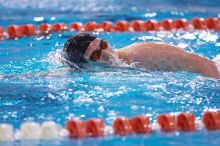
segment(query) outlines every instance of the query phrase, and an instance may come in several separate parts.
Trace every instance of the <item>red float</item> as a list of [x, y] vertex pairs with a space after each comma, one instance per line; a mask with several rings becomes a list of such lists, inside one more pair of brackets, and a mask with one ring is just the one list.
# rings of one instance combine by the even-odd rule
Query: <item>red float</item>
[[130, 31], [130, 23], [127, 21], [123, 20], [121, 21], [117, 21], [115, 25], [116, 32], [117, 31], [122, 32], [126, 32]]
[[115, 32], [115, 29], [113, 23], [110, 21], [104, 21], [104, 22], [100, 24], [100, 28], [104, 29], [103, 30], [103, 31], [108, 32]]
[[51, 26], [51, 30], [49, 31], [54, 32], [61, 32], [67, 30], [67, 25], [64, 23], [57, 23]]
[[73, 30], [77, 31], [81, 31], [83, 27], [83, 24], [80, 22], [74, 22], [70, 24], [70, 29]]
[[173, 20], [171, 24], [172, 28], [177, 29], [187, 29], [189, 26], [189, 22], [185, 19], [175, 19], [177, 20]]
[[219, 22], [218, 18], [214, 18], [210, 17], [211, 18], [206, 18], [204, 21], [205, 24], [208, 29], [212, 29], [219, 30], [220, 25]]
[[42, 34], [47, 34], [51, 32], [51, 25], [47, 23], [42, 23], [44, 24], [40, 24], [39, 29], [39, 33]]
[[23, 35], [30, 36], [32, 36], [36, 34], [36, 29], [35, 25], [31, 24], [27, 24], [19, 26], [19, 28]]
[[94, 31], [98, 28], [98, 24], [95, 22], [87, 22], [84, 27], [85, 31]]
[[0, 26], [0, 39], [3, 39], [4, 37], [4, 30], [2, 26]]
[[149, 121], [149, 117], [143, 116], [138, 116], [134, 117], [129, 119], [129, 120], [132, 127], [133, 132], [138, 134], [141, 133], [147, 133], [151, 132], [152, 129], [150, 128], [149, 123], [150, 123]]
[[176, 125], [175, 116], [170, 114], [164, 114], [160, 115], [157, 117], [157, 121], [161, 128], [161, 131], [168, 132], [172, 132], [176, 130]]
[[202, 18], [193, 18], [192, 21], [192, 26], [196, 29], [205, 29], [206, 27], [204, 21], [204, 19]]
[[168, 31], [172, 29], [172, 24], [171, 26], [172, 20], [170, 19], [165, 19], [161, 21], [160, 24], [162, 28]]
[[140, 20], [134, 20], [131, 25], [134, 31], [141, 32], [146, 31], [144, 21]]
[[7, 27], [7, 32], [9, 40], [10, 39], [14, 39], [19, 38], [23, 36], [21, 29], [20, 30], [19, 26], [15, 25], [11, 25]]
[[196, 130], [195, 121], [195, 116], [191, 113], [180, 113], [177, 117], [177, 128], [182, 131], [188, 131], [186, 132], [194, 131]]
[[144, 24], [146, 31], [158, 31], [160, 27], [160, 23], [159, 25], [158, 21], [154, 20], [149, 20], [145, 22], [144, 23]]
[[104, 130], [105, 126], [104, 125], [104, 121], [100, 119], [94, 118], [95, 119], [91, 119], [87, 121], [86, 122], [86, 128], [87, 136], [96, 137], [104, 136]]
[[114, 121], [112, 126], [114, 133], [114, 134], [119, 135], [125, 135], [132, 134], [133, 132], [132, 127], [128, 118], [122, 117], [117, 118], [115, 121]]
[[220, 112], [210, 111], [206, 112], [205, 112], [203, 116], [203, 119], [202, 120], [205, 127], [209, 130], [216, 130], [220, 129]]
[[69, 134], [70, 137], [73, 138], [82, 138], [87, 136], [86, 129], [86, 125], [84, 121], [76, 120], [70, 120], [66, 122], [66, 129], [68, 130]]

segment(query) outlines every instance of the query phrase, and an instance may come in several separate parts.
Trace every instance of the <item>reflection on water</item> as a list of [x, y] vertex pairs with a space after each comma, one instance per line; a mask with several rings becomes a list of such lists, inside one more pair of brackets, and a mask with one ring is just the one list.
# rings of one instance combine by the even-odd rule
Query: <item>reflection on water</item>
[[[36, 121], [53, 120], [61, 124], [66, 120], [70, 118], [76, 118], [87, 119], [93, 117], [105, 118], [107, 124], [111, 124], [114, 119], [118, 116], [129, 116], [148, 113], [152, 115], [154, 120], [157, 114], [168, 112], [190, 111], [194, 113], [198, 116], [205, 110], [210, 109], [219, 109], [220, 104], [217, 99], [220, 93], [220, 84], [219, 80], [204, 77], [197, 74], [193, 74], [184, 72], [153, 72], [135, 68], [122, 63], [119, 67], [111, 67], [101, 63], [93, 62], [89, 62], [83, 72], [74, 70], [63, 64], [60, 58], [62, 58], [62, 48], [67, 38], [53, 33], [51, 41], [46, 38], [39, 39], [31, 38], [35, 40], [32, 46], [28, 46], [18, 50], [12, 44], [26, 44], [25, 38], [17, 41], [4, 41], [3, 50], [2, 54], [10, 54], [5, 56], [1, 55], [1, 78], [0, 87], [1, 91], [0, 96], [2, 109], [0, 113], [2, 116], [1, 121], [6, 122], [11, 122], [18, 126], [23, 121], [28, 119]], [[181, 31], [172, 33], [166, 32], [152, 33], [142, 33], [138, 34], [134, 33], [114, 34], [97, 34], [101, 37], [109, 41], [114, 48], [118, 48], [139, 41], [162, 41], [168, 43], [185, 47], [186, 50], [192, 51], [211, 59], [216, 57], [220, 52], [215, 46], [219, 39], [217, 32], [192, 32], [186, 32]], [[63, 36], [71, 36], [71, 32], [66, 32]]]
[[[135, 68], [122, 64], [118, 67], [110, 67], [100, 63], [90, 62], [84, 71], [77, 71], [71, 69], [60, 61], [63, 45], [68, 38], [76, 33], [74, 32], [67, 32], [60, 34], [53, 34], [45, 37], [39, 36], [24, 38], [17, 40], [8, 40], [0, 41], [0, 122], [12, 123], [17, 129], [23, 121], [30, 120], [41, 122], [47, 120], [53, 120], [64, 126], [66, 119], [88, 119], [93, 117], [104, 118], [106, 125], [110, 125], [115, 118], [119, 116], [129, 116], [150, 114], [153, 122], [157, 115], [162, 113], [173, 112], [188, 111], [192, 112], [199, 118], [206, 109], [213, 109], [220, 110], [220, 103], [218, 98], [220, 95], [220, 80], [213, 79], [194, 74], [183, 72], [153, 72]], [[160, 41], [181, 47], [188, 51], [194, 52], [210, 59], [218, 60], [220, 52], [219, 45], [219, 32], [207, 31], [198, 31], [188, 30], [190, 31], [165, 32], [167, 31], [156, 32], [134, 33], [95, 33], [100, 37], [108, 41], [116, 49], [135, 42], [144, 41]], [[53, 23], [57, 21], [63, 21], [69, 23], [75, 20], [86, 22], [89, 18], [98, 21], [106, 19], [115, 21], [119, 19], [123, 19], [130, 20], [137, 19], [158, 18], [158, 20], [167, 17], [175, 18], [182, 16], [190, 18], [194, 17], [194, 12], [181, 12], [176, 13], [157, 11], [141, 13], [141, 8], [145, 7], [137, 5], [136, 8], [131, 8], [135, 13], [125, 15], [114, 13], [110, 15], [92, 14], [90, 18], [82, 17], [78, 17], [86, 14], [77, 13], [75, 17], [71, 20], [66, 18], [72, 18], [72, 14], [64, 14], [64, 16], [38, 16], [38, 18], [22, 18], [12, 19], [1, 17], [6, 21], [0, 21], [5, 26], [11, 23], [21, 24], [25, 22], [36, 23], [48, 22]], [[124, 144], [128, 143], [143, 144], [148, 143], [152, 144], [156, 141], [160, 141], [160, 145], [173, 143], [176, 145], [184, 145], [180, 142], [180, 137], [184, 139], [187, 144], [188, 140], [196, 144], [207, 144], [211, 143], [218, 145], [219, 141], [215, 139], [216, 133], [208, 133], [206, 131], [192, 133], [189, 137], [182, 133], [171, 135], [153, 133], [153, 135], [132, 136], [125, 138], [110, 136], [103, 140], [97, 139], [87, 139], [84, 141], [64, 141], [67, 143], [73, 143], [79, 145], [89, 143], [95, 141], [93, 145], [105, 144], [110, 145], [114, 142], [118, 144]], [[76, 1], [69, 1], [60, 4], [59, 0], [55, 3], [48, 5], [49, 12], [55, 5], [64, 11], [68, 11], [72, 6], [68, 4]], [[83, 8], [75, 6], [73, 11], [83, 12], [83, 9], [94, 7], [97, 10], [102, 10], [105, 0], [101, 3], [89, 4]], [[0, 7], [6, 7], [12, 9], [17, 5], [11, 5], [11, 2], [18, 3], [21, 1], [7, 1]], [[44, 1], [38, 5], [31, 4], [31, 6], [41, 10], [45, 8], [48, 1]], [[116, 10], [121, 11], [121, 7], [128, 7], [119, 5], [115, 7], [108, 5], [105, 11]], [[30, 2], [23, 5], [19, 5], [18, 9], [22, 9], [29, 8]], [[209, 12], [204, 16], [216, 16], [217, 12]], [[121, 3], [112, 0], [108, 3]], [[196, 13], [199, 16], [206, 12]], [[84, 3], [87, 1], [77, 1], [79, 3]], [[202, 137], [199, 141], [198, 137]]]

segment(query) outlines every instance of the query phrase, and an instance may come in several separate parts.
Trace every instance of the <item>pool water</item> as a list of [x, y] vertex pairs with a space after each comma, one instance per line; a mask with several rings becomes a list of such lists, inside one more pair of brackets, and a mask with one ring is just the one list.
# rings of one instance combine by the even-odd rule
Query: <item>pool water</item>
[[[41, 123], [47, 120], [52, 120], [64, 126], [67, 119], [81, 119], [86, 120], [90, 118], [96, 117], [104, 119], [106, 125], [111, 125], [115, 118], [119, 116], [124, 116], [129, 117], [148, 114], [151, 115], [151, 123], [155, 121], [156, 117], [160, 114], [174, 112], [193, 112], [199, 120], [204, 111], [211, 109], [220, 110], [220, 80], [209, 78], [196, 74], [184, 72], [157, 72], [143, 71], [135, 69], [116, 68], [98, 65], [96, 64], [83, 72], [75, 71], [69, 71], [59, 60], [60, 53], [66, 40], [77, 32], [71, 32], [57, 33], [49, 35], [45, 37], [40, 35], [13, 40], [4, 40], [0, 41], [0, 123], [11, 123], [15, 128], [19, 128], [20, 124], [25, 121], [35, 121]], [[190, 22], [193, 17], [219, 17], [220, 1], [181, 1], [178, 3], [172, 0], [158, 4], [153, 1], [146, 2], [142, 0], [138, 2], [128, 1], [103, 0], [84, 1], [80, 2], [76, 1], [66, 1], [64, 5], [60, 0], [53, 1], [50, 5], [47, 0], [40, 2], [20, 0], [4, 1], [0, 0], [0, 25], [5, 27], [10, 24], [23, 24], [30, 23], [38, 25], [41, 23], [47, 22], [52, 24], [56, 22], [64, 22], [68, 24], [75, 21], [85, 22], [90, 21], [101, 22], [105, 20], [110, 20], [114, 22], [121, 20], [126, 20], [143, 19], [141, 20], [154, 19], [161, 20], [165, 18], [187, 18]], [[113, 48], [117, 49], [129, 44], [142, 41], [148, 41], [163, 42], [181, 47], [210, 59], [214, 59], [220, 52], [220, 33], [213, 31], [194, 31], [196, 30], [167, 32], [166, 31], [137, 33], [133, 32], [123, 33], [94, 33], [100, 37], [107, 40]], [[110, 135], [103, 138], [88, 138], [83, 140], [67, 139], [54, 142], [49, 141], [41, 142], [41, 145], [104, 145], [108, 146], [117, 145], [205, 145], [220, 145], [220, 131], [211, 132], [204, 130], [188, 133], [181, 132], [169, 133], [153, 132], [152, 134], [140, 135], [132, 135], [124, 137]], [[22, 142], [16, 142], [17, 145], [22, 144]]]

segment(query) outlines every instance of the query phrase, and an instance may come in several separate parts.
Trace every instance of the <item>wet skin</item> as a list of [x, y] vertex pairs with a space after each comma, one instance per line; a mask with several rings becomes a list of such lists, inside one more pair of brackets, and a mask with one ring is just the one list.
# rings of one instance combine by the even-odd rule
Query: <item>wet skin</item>
[[[189, 52], [177, 47], [163, 43], [147, 42], [138, 42], [140, 43], [135, 43], [120, 49], [114, 50], [108, 45], [108, 48], [102, 51], [100, 59], [98, 61], [110, 64], [109, 61], [112, 56], [118, 57], [120, 59], [129, 64], [134, 63], [136, 64], [136, 67], [146, 68], [146, 69], [154, 71], [185, 71], [194, 73], [198, 73], [204, 76], [215, 78], [220, 78], [217, 68], [214, 62], [208, 59], [193, 53]], [[89, 58], [94, 51], [100, 49], [100, 43], [101, 39], [96, 39], [91, 42], [85, 54], [85, 58]]]

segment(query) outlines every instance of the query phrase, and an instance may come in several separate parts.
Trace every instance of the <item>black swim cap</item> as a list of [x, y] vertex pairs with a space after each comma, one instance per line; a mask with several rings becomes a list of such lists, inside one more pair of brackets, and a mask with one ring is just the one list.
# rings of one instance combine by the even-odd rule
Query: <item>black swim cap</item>
[[65, 43], [63, 53], [64, 51], [65, 55], [64, 57], [71, 62], [72, 62], [78, 65], [82, 65], [82, 64], [86, 63], [86, 61], [84, 57], [84, 55], [89, 45], [93, 40], [97, 38], [96, 36], [86, 33], [81, 33], [72, 37]]

